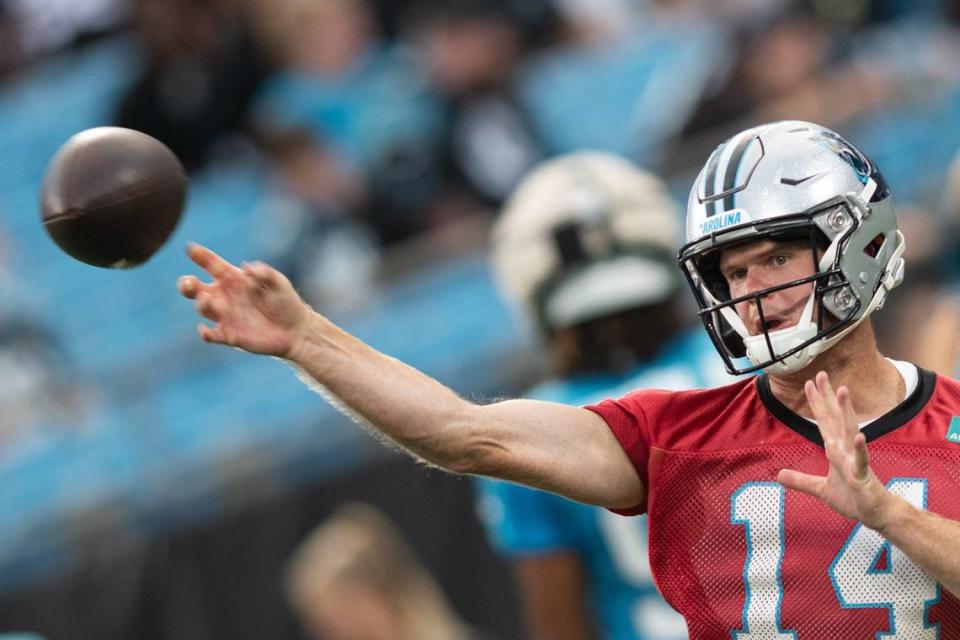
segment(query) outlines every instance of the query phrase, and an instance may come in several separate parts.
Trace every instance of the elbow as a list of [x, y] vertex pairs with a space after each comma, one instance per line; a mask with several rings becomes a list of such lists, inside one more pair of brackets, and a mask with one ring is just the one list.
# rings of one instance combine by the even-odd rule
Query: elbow
[[443, 466], [455, 473], [469, 475], [499, 476], [498, 471], [504, 468], [510, 455], [510, 450], [503, 441], [494, 434], [500, 431], [497, 424], [485, 422], [482, 407], [474, 407], [480, 411], [470, 411], [456, 429], [461, 434], [460, 443], [445, 462]]
[[496, 470], [504, 466], [502, 461], [507, 457], [509, 451], [501, 444], [487, 438], [473, 438], [453, 456], [444, 466], [456, 474], [494, 476], [498, 475]]

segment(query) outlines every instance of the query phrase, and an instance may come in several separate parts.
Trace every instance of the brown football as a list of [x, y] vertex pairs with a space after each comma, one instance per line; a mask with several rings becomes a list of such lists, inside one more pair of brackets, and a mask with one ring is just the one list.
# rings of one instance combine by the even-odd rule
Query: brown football
[[160, 248], [173, 232], [180, 218], [186, 198], [187, 176], [176, 155], [161, 142], [143, 132], [117, 127], [99, 127], [80, 132], [68, 139], [52, 158], [47, 168], [40, 194], [42, 220], [46, 230], [60, 248], [75, 259], [98, 267], [127, 268], [142, 264]]

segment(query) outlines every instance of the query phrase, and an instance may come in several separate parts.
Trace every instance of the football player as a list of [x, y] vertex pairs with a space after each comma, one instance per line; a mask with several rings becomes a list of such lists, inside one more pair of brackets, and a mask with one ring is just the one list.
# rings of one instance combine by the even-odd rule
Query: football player
[[652, 572], [665, 599], [684, 616], [692, 639], [960, 638], [960, 502], [952, 499], [960, 489], [960, 382], [886, 358], [878, 351], [869, 319], [903, 278], [903, 237], [897, 227], [890, 190], [874, 164], [838, 134], [809, 122], [775, 122], [740, 132], [713, 152], [692, 188], [680, 265], [695, 293], [704, 326], [730, 372], [765, 371], [713, 390], [636, 392], [582, 408], [525, 398], [480, 405], [461, 398], [438, 382], [362, 343], [304, 305], [285, 277], [262, 263], [236, 267], [202, 246], [191, 245], [189, 256], [214, 279], [207, 284], [189, 275], [178, 282], [182, 295], [196, 299], [197, 311], [215, 324], [198, 328], [202, 339], [285, 358], [356, 416], [419, 457], [455, 472], [487, 475], [529, 485], [628, 514], [647, 513]]
[[[582, 151], [545, 162], [522, 182], [507, 203], [492, 232], [491, 263], [501, 289], [548, 348], [555, 376], [527, 392], [527, 397], [581, 406], [643, 387], [698, 388], [731, 381], [703, 330], [690, 330], [688, 310], [681, 302], [683, 279], [673, 262], [680, 234], [680, 212], [660, 180], [615, 155]], [[645, 518], [623, 518], [608, 511], [508, 482], [480, 479], [477, 483], [479, 512], [497, 549], [512, 561], [523, 601], [530, 637], [545, 640], [604, 638], [609, 640], [686, 639], [686, 625], [655, 591], [648, 562]]]

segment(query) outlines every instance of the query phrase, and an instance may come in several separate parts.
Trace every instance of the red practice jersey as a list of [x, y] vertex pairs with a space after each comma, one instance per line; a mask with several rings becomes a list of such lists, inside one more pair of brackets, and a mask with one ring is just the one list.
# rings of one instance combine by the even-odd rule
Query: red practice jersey
[[[817, 426], [790, 411], [772, 395], [765, 375], [715, 389], [677, 392], [646, 390], [588, 407], [604, 418], [626, 451], [648, 491], [646, 503], [624, 513], [648, 513], [650, 561], [656, 582], [666, 600], [686, 618], [692, 640], [960, 640], [960, 602], [877, 533], [841, 516], [816, 499], [780, 486], [775, 479], [783, 467], [825, 476], [828, 466]], [[889, 489], [920, 508], [960, 521], [960, 382], [921, 370], [917, 389], [900, 406], [865, 427], [872, 468]]]

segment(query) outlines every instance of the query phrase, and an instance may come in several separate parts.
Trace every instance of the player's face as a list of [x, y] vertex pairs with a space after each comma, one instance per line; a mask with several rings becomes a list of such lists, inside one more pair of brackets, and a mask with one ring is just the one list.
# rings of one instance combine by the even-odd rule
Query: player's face
[[[729, 287], [731, 298], [736, 298], [813, 275], [815, 271], [814, 261], [809, 242], [775, 242], [768, 239], [729, 248], [723, 252], [720, 261], [720, 270]], [[788, 328], [798, 322], [814, 286], [812, 282], [770, 293], [762, 298], [763, 312], [767, 330], [772, 331]], [[761, 334], [760, 312], [755, 301], [751, 299], [735, 305], [736, 312], [744, 322], [751, 335]]]

